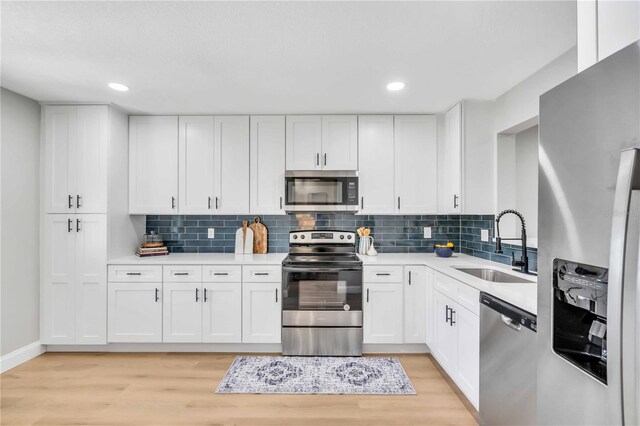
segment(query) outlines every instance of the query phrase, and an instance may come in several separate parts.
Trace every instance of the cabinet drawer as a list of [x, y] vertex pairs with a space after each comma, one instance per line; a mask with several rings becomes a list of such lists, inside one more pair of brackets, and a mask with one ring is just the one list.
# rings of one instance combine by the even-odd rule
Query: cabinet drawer
[[243, 282], [281, 282], [282, 278], [281, 266], [243, 266]]
[[458, 286], [458, 297], [457, 299], [460, 305], [466, 308], [475, 314], [479, 316], [479, 291], [476, 289], [467, 285], [462, 284]]
[[403, 281], [403, 266], [364, 266], [364, 282], [371, 283], [383, 282], [387, 282], [400, 283]]
[[163, 282], [202, 282], [202, 266], [198, 265], [165, 265], [163, 268]]
[[162, 266], [158, 265], [108, 265], [108, 282], [162, 282]]
[[452, 278], [441, 273], [436, 273], [434, 284], [434, 288], [439, 291], [443, 294], [454, 300], [458, 300], [458, 287], [460, 284], [458, 281]]
[[242, 282], [242, 267], [238, 265], [205, 265], [203, 268], [203, 282]]

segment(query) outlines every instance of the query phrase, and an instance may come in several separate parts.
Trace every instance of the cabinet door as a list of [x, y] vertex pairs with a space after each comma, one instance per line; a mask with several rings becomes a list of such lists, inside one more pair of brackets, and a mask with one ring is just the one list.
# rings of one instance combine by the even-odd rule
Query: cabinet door
[[425, 280], [426, 286], [426, 308], [425, 323], [426, 321], [425, 330], [426, 342], [430, 349], [433, 347], [434, 335], [434, 317], [433, 313], [435, 308], [434, 305], [434, 272], [431, 268], [426, 268], [426, 276]]
[[359, 172], [360, 209], [359, 214], [391, 214], [395, 213], [394, 162], [394, 117], [389, 115], [383, 116], [358, 116]]
[[162, 342], [162, 283], [108, 283], [108, 342]]
[[214, 116], [188, 116], [179, 118], [179, 214], [211, 214], [213, 210], [214, 184]]
[[246, 343], [281, 343], [281, 283], [248, 283], [244, 282], [242, 285], [242, 341]]
[[109, 111], [107, 106], [78, 106], [77, 111], [77, 137], [73, 149], [71, 167], [74, 171], [76, 183], [75, 200], [78, 213], [107, 213], [107, 191], [108, 161]]
[[131, 214], [176, 214], [178, 206], [178, 117], [172, 116], [130, 116], [129, 136], [129, 210]]
[[76, 218], [76, 290], [76, 344], [107, 344], [107, 218], [106, 214], [78, 214]]
[[75, 279], [76, 272], [75, 261], [76, 250], [75, 221], [73, 215], [57, 214], [45, 214], [44, 219], [44, 228], [42, 256], [42, 292], [41, 343], [46, 344], [74, 344], [76, 340], [76, 304]]
[[201, 283], [170, 283], [164, 282], [163, 287], [162, 317], [163, 319], [163, 342], [202, 342], [202, 306], [201, 299], [203, 295]]
[[203, 295], [203, 320], [202, 338], [203, 342], [222, 343], [240, 343], [242, 340], [242, 284], [238, 282], [232, 283], [219, 282], [221, 283], [208, 283], [204, 284]]
[[453, 301], [438, 291], [434, 291], [434, 310], [433, 314], [434, 322], [434, 343], [432, 348], [433, 354], [443, 368], [453, 377], [457, 369], [458, 347], [457, 334], [455, 324], [452, 325], [450, 321], [446, 321], [451, 309], [456, 309]]
[[322, 124], [321, 139], [321, 165], [323, 170], [358, 170], [358, 121], [357, 116], [351, 115], [331, 115], [329, 116], [322, 116], [321, 120]]
[[364, 303], [363, 312], [364, 317], [363, 324], [364, 343], [403, 343], [403, 316], [402, 312], [403, 300], [403, 283], [365, 283]]
[[74, 158], [73, 150], [76, 145], [77, 131], [77, 108], [73, 106], [45, 106], [44, 111], [44, 180], [44, 186], [45, 213], [66, 213], [75, 211], [76, 181], [71, 163]]
[[419, 116], [395, 116], [394, 136], [395, 142], [395, 178], [396, 212], [400, 214], [435, 214], [437, 210], [437, 183], [438, 175], [437, 152], [437, 126], [436, 117], [431, 115], [421, 115]]
[[405, 278], [404, 297], [404, 343], [426, 343], [426, 332], [427, 298], [426, 294], [427, 280], [427, 268], [424, 266], [406, 266], [404, 273]]
[[460, 306], [456, 306], [453, 318], [457, 332], [457, 339], [458, 353], [456, 382], [477, 409], [478, 408], [479, 394], [479, 316]]
[[321, 165], [320, 157], [321, 155], [321, 116], [315, 115], [311, 116], [286, 116], [286, 170], [290, 171], [303, 170], [321, 170]]
[[453, 214], [461, 212], [462, 156], [463, 127], [462, 116], [462, 104], [458, 103], [445, 113], [444, 134], [440, 144], [438, 183], [439, 191], [439, 197], [438, 212], [442, 214]]
[[283, 206], [285, 161], [285, 116], [251, 116], [250, 132], [250, 209], [253, 214], [284, 214]]
[[214, 212], [220, 214], [249, 214], [249, 116], [217, 116], [214, 121], [215, 165], [217, 179], [214, 184], [217, 199], [214, 204]]

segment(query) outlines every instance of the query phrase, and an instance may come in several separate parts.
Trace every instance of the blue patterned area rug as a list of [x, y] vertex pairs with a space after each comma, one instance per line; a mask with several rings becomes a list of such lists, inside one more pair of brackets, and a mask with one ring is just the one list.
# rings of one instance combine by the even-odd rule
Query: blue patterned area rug
[[366, 394], [389, 395], [417, 394], [414, 389], [401, 364], [397, 358], [381, 357], [295, 357], [273, 356], [237, 356], [216, 390], [216, 393], [299, 394]]

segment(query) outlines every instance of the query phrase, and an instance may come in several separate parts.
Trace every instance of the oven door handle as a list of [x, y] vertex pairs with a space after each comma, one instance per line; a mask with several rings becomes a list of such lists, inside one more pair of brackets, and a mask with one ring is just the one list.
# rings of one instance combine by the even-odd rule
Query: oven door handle
[[283, 266], [283, 271], [300, 272], [339, 272], [348, 271], [361, 272], [363, 268], [347, 267], [316, 267], [294, 266]]

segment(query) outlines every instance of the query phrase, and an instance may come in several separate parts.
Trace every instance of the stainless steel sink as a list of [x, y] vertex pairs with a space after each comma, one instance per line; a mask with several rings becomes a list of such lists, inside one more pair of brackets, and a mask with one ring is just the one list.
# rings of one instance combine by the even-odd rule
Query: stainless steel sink
[[533, 281], [529, 280], [510, 274], [498, 270], [487, 268], [470, 268], [461, 267], [457, 268], [453, 268], [460, 271], [476, 277], [486, 281], [492, 282], [503, 283], [533, 283]]

